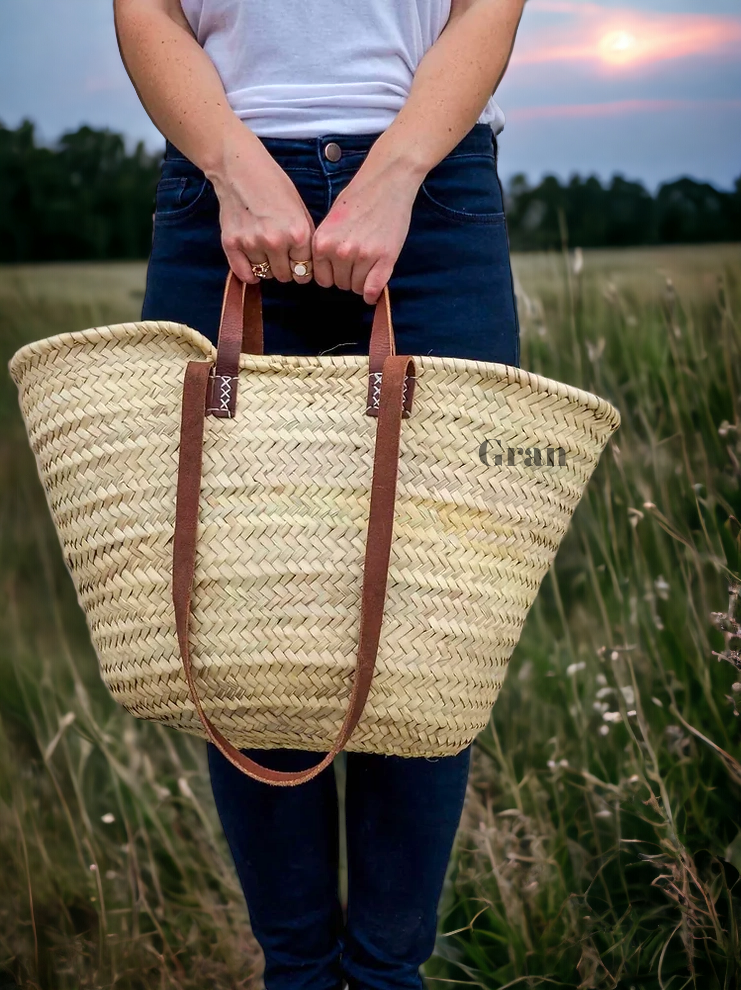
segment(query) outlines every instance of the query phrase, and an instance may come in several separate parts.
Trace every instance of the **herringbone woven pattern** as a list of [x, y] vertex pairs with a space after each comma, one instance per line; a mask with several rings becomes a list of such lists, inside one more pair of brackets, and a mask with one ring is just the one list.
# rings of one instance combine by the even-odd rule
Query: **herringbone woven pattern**
[[[440, 756], [458, 753], [486, 724], [529, 609], [609, 436], [620, 424], [619, 412], [602, 398], [513, 367], [451, 358], [416, 357], [416, 393], [412, 417], [403, 421], [396, 511], [385, 615], [375, 674], [366, 708], [347, 749], [410, 756]], [[207, 418], [192, 627], [194, 665], [206, 713], [237, 747], [329, 749], [345, 713], [356, 656], [362, 573], [377, 420], [364, 415], [369, 361], [361, 356], [242, 356], [236, 418]], [[207, 338], [182, 325], [150, 322], [99, 328], [50, 338], [22, 347], [10, 364], [40, 476], [109, 691], [131, 713], [203, 736], [181, 667], [171, 595], [172, 548], [182, 385], [186, 361], [216, 358]], [[565, 465], [527, 465], [524, 452], [494, 463], [502, 448], [564, 448]], [[489, 437], [488, 467], [479, 456], [480, 444]]]

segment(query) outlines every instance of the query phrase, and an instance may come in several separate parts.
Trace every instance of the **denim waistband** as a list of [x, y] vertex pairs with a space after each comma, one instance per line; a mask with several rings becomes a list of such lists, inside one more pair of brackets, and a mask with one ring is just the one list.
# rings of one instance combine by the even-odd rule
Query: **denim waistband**
[[[276, 161], [288, 163], [293, 167], [318, 167], [325, 171], [337, 172], [349, 167], [357, 167], [357, 156], [366, 154], [381, 133], [357, 134], [343, 134], [329, 133], [318, 137], [302, 139], [267, 137], [259, 138]], [[448, 157], [472, 155], [488, 155], [496, 157], [497, 143], [490, 124], [476, 123], [471, 129], [449, 153]], [[165, 159], [171, 161], [189, 161], [168, 139], [166, 143]], [[335, 162], [329, 161], [324, 152], [329, 143], [337, 144], [341, 151], [341, 158]]]

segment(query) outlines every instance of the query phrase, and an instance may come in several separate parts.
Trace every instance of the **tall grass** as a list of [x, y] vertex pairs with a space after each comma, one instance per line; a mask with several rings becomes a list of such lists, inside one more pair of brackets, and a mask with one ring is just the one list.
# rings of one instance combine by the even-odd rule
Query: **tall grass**
[[438, 948], [427, 975], [480, 987], [725, 988], [737, 987], [741, 971], [739, 920], [741, 913], [741, 752], [738, 714], [741, 618], [741, 352], [739, 252], [686, 252], [599, 253], [534, 259], [539, 278], [520, 259], [523, 366], [610, 397], [622, 411], [622, 424], [605, 453], [528, 620], [489, 727], [479, 738]]
[[[741, 608], [735, 593], [741, 571], [741, 353], [741, 265], [737, 248], [604, 253], [516, 257], [524, 367], [602, 394], [620, 407], [624, 424], [610, 443], [526, 624], [489, 727], [478, 738], [464, 815], [445, 889], [436, 954], [424, 968], [429, 986], [633, 988], [735, 988], [741, 970], [739, 872], [741, 866], [741, 750], [736, 709]], [[47, 990], [259, 987], [261, 962], [210, 796], [202, 743], [123, 713], [106, 693], [46, 507], [8, 377], [0, 378], [0, 963], [23, 986]], [[134, 318], [139, 308], [143, 268], [129, 265], [0, 269], [0, 360], [24, 342], [61, 331]]]

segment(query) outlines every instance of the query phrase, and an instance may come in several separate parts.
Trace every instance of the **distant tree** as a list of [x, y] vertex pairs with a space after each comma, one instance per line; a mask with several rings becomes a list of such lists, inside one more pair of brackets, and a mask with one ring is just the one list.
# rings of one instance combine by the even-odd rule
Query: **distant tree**
[[123, 137], [109, 131], [85, 127], [63, 135], [55, 147], [37, 146], [34, 125], [25, 120], [17, 129], [11, 130], [0, 125], [0, 262], [24, 261], [146, 258], [151, 245], [152, 215], [161, 156], [148, 154], [140, 141], [132, 153], [127, 152]]
[[[659, 240], [665, 243], [690, 243], [733, 240], [739, 236], [738, 223], [734, 224], [733, 194], [719, 192], [712, 186], [706, 183], [698, 183], [688, 178], [683, 178], [677, 181], [662, 185], [657, 196], [657, 223]], [[738, 194], [738, 179], [735, 193]]]
[[662, 185], [654, 199], [641, 183], [629, 181], [617, 174], [605, 187], [595, 175], [583, 179], [576, 174], [564, 185], [554, 176], [547, 174], [537, 186], [531, 186], [524, 174], [518, 174], [510, 181], [506, 198], [508, 225], [512, 247], [519, 250], [558, 249], [565, 234], [571, 244], [586, 247], [609, 246], [620, 247], [662, 243], [694, 243], [718, 241], [741, 241], [741, 177], [736, 181], [734, 191], [726, 192], [688, 178]]

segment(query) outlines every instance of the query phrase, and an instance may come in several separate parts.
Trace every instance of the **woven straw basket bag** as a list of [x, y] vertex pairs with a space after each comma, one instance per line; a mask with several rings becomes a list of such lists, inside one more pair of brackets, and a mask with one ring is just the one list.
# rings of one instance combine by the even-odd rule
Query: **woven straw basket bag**
[[[341, 750], [428, 757], [458, 754], [486, 725], [523, 623], [605, 445], [621, 421], [617, 409], [598, 396], [512, 366], [456, 358], [396, 356], [388, 289], [376, 305], [369, 356], [263, 356], [261, 293], [229, 274], [217, 347], [187, 325], [145, 321], [66, 333], [23, 346], [9, 362], [38, 470], [106, 683], [113, 697], [133, 714], [210, 739], [247, 775], [278, 785], [296, 785], [318, 774]], [[326, 754], [315, 767], [296, 773], [268, 770], [238, 751], [243, 748], [297, 748]]]

